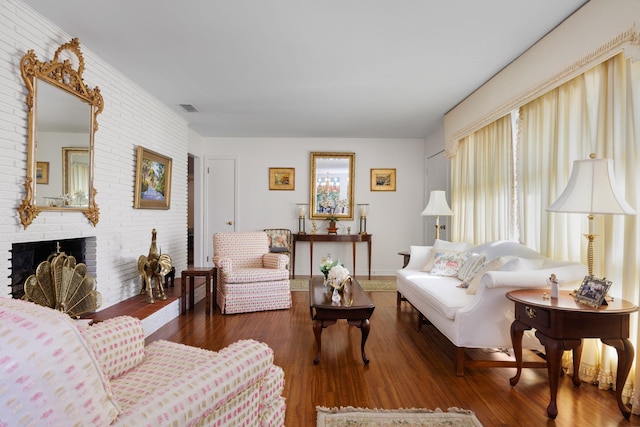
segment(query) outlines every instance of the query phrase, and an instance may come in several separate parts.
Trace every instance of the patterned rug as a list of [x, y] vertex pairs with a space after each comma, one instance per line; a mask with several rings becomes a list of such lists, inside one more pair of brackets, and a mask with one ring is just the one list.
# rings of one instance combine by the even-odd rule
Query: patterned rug
[[[358, 278], [357, 280], [365, 291], [396, 291], [396, 283], [395, 279], [385, 280], [376, 280], [360, 279]], [[290, 285], [291, 291], [308, 291], [309, 287], [309, 279], [290, 279]]]
[[328, 408], [317, 406], [317, 427], [340, 427], [344, 426], [355, 427], [390, 426], [438, 427], [445, 426], [476, 427], [483, 427], [472, 411], [451, 407], [446, 413], [439, 408], [434, 410], [414, 408], [410, 409], [388, 410], [346, 407], [336, 408]]

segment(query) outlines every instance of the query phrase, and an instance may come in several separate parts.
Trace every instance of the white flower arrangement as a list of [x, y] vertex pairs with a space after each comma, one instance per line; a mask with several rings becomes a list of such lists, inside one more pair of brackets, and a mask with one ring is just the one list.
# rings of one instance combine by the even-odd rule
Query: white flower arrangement
[[332, 287], [339, 289], [341, 288], [342, 284], [349, 276], [349, 270], [344, 267], [340, 265], [336, 265], [331, 268], [329, 272], [328, 278], [330, 283]]

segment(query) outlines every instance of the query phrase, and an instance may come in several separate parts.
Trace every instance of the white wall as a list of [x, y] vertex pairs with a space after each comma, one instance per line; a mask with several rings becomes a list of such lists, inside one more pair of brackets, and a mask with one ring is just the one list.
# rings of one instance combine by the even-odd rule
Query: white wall
[[[19, 64], [21, 57], [32, 48], [40, 61], [50, 61], [58, 46], [71, 40], [72, 36], [45, 19], [19, 0], [2, 0], [0, 7], [0, 295], [9, 295], [10, 250], [12, 243], [95, 236], [97, 257], [96, 276], [98, 289], [103, 297], [103, 309], [140, 292], [140, 282], [137, 272], [137, 258], [149, 251], [152, 227], [158, 229], [158, 247], [171, 256], [178, 272], [186, 266], [187, 230], [186, 204], [188, 127], [185, 121], [106, 63], [80, 41], [85, 63], [84, 81], [89, 87], [98, 86], [104, 98], [104, 112], [98, 116], [99, 128], [95, 137], [95, 175], [96, 201], [100, 210], [100, 221], [94, 228], [80, 212], [42, 212], [25, 231], [21, 225], [16, 210], [24, 196], [24, 178], [26, 174], [27, 110], [25, 103], [26, 90], [20, 74]], [[173, 159], [171, 206], [170, 210], [138, 210], [133, 208], [136, 148], [139, 144]]]
[[[424, 207], [424, 139], [325, 139], [303, 138], [204, 138], [200, 139], [194, 135], [189, 147], [190, 153], [200, 156], [229, 155], [236, 156], [238, 160], [238, 188], [239, 206], [237, 231], [249, 231], [267, 228], [290, 228], [294, 233], [298, 231], [296, 203], [309, 201], [309, 183], [310, 151], [356, 152], [354, 202], [359, 203], [370, 203], [367, 219], [367, 231], [373, 235], [372, 254], [372, 275], [391, 275], [402, 266], [402, 259], [396, 252], [408, 249], [410, 244], [423, 244], [423, 218], [419, 215]], [[268, 167], [295, 167], [295, 191], [268, 191]], [[370, 168], [397, 168], [397, 192], [370, 192]], [[351, 264], [351, 245], [324, 243], [315, 243], [314, 248], [314, 267], [317, 267], [321, 256], [331, 253], [332, 257], [344, 260], [346, 264]], [[299, 243], [296, 255], [296, 275], [309, 275], [309, 249], [307, 243]], [[367, 271], [366, 244], [358, 244], [357, 275], [364, 275]], [[350, 225], [352, 234], [358, 232], [358, 214], [353, 221], [339, 221], [340, 234], [346, 233], [346, 227]], [[326, 224], [318, 220], [319, 232], [326, 233]], [[211, 245], [211, 236], [205, 236], [204, 242]], [[307, 233], [312, 225], [307, 221]]]

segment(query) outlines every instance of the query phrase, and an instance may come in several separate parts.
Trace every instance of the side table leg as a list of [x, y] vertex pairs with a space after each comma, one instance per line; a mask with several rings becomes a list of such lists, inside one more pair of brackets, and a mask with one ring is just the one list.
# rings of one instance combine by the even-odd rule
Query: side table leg
[[189, 305], [192, 310], [195, 308], [195, 276], [190, 276], [189, 287]]
[[522, 355], [522, 341], [524, 330], [530, 330], [530, 327], [522, 323], [517, 320], [514, 320], [511, 325], [510, 332], [512, 344], [516, 361], [516, 365], [517, 369], [515, 377], [510, 378], [510, 385], [515, 386], [518, 382], [520, 378], [522, 369], [523, 362]]
[[181, 291], [180, 304], [181, 308], [180, 310], [181, 314], [186, 314], [186, 276], [183, 271], [181, 278]]
[[207, 315], [211, 314], [211, 276], [210, 274], [206, 274], [205, 281], [206, 290], [205, 290], [206, 312]]
[[633, 361], [635, 352], [632, 343], [627, 339], [610, 339], [604, 340], [603, 338], [602, 342], [607, 345], [614, 347], [616, 349], [618, 356], [618, 363], [616, 379], [616, 398], [620, 411], [625, 418], [630, 419], [631, 411], [622, 401], [622, 392]]

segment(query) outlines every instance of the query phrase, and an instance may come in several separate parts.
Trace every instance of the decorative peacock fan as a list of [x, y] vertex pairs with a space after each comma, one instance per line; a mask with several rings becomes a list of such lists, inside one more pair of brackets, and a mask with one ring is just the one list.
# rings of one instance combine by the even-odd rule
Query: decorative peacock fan
[[75, 258], [62, 252], [52, 256], [46, 261], [40, 263], [36, 270], [36, 273], [28, 277], [24, 285], [24, 300], [31, 301], [37, 304], [49, 307], [65, 313], [72, 317], [78, 317], [85, 313], [95, 311], [102, 303], [101, 295], [96, 289], [95, 279], [87, 274], [87, 266], [82, 263], [76, 264]]

